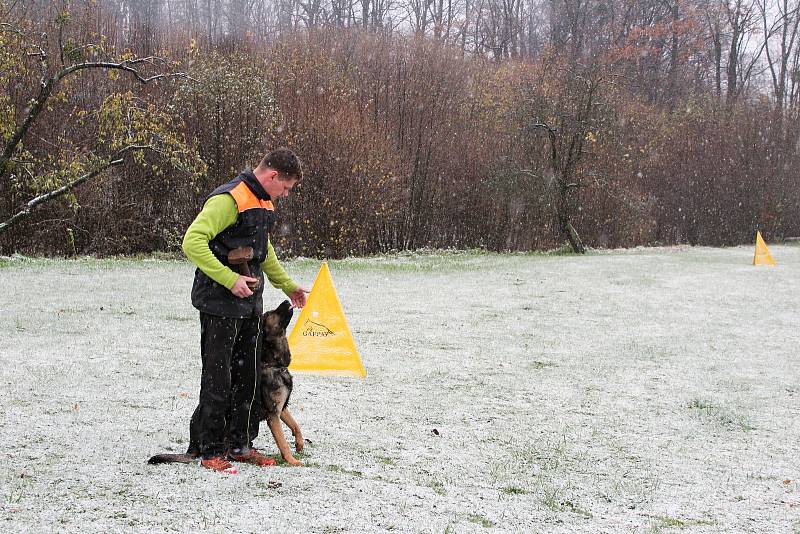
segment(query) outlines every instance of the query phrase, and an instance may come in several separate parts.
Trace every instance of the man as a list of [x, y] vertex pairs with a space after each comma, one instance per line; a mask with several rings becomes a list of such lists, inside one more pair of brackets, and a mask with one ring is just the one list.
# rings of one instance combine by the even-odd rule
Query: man
[[[201, 455], [201, 465], [212, 470], [232, 473], [236, 471], [228, 460], [241, 461], [261, 466], [274, 465], [275, 461], [251, 447], [258, 432], [258, 384], [260, 319], [262, 312], [262, 297], [264, 273], [271, 284], [285, 293], [295, 307], [304, 307], [308, 290], [295, 283], [279, 263], [268, 237], [275, 221], [273, 200], [285, 197], [302, 177], [301, 165], [296, 155], [285, 147], [268, 153], [252, 172], [247, 171], [213, 191], [183, 237], [183, 251], [197, 267], [192, 290], [192, 303], [200, 311], [202, 371], [199, 403], [191, 419], [189, 453]], [[251, 276], [240, 275], [228, 262], [228, 252], [239, 247], [252, 247], [254, 254], [248, 264]]]

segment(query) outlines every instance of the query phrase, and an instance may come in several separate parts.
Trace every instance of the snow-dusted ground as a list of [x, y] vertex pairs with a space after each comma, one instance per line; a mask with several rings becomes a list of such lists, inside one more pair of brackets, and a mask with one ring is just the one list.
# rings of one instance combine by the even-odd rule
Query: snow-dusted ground
[[[193, 465], [147, 466], [146, 459], [155, 452], [184, 450], [199, 384], [199, 320], [188, 299], [193, 270], [188, 263], [156, 260], [0, 260], [0, 531], [140, 531], [463, 532], [490, 529], [511, 532], [618, 532], [680, 529], [715, 532], [788, 532], [800, 530], [800, 246], [771, 246], [779, 266], [754, 268], [750, 247], [645, 249], [574, 256], [462, 254], [405, 255], [331, 262], [331, 270], [369, 377], [362, 379], [296, 375], [292, 410], [310, 440], [305, 468], [242, 466], [236, 476], [222, 476]], [[284, 263], [296, 279], [311, 285], [319, 262], [304, 260]], [[277, 453], [265, 425], [256, 444]], [[279, 303], [280, 293], [267, 294], [267, 305]]]

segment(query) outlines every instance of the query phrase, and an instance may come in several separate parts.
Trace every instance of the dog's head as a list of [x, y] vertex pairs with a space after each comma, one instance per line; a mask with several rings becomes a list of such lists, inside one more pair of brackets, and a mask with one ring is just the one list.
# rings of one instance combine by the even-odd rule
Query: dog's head
[[279, 337], [284, 335], [293, 315], [293, 310], [289, 301], [285, 300], [275, 309], [265, 313], [262, 317], [262, 329], [266, 337]]
[[293, 315], [293, 310], [288, 300], [283, 302], [274, 310], [265, 313], [262, 317], [262, 330], [263, 334], [262, 353], [262, 362], [266, 365], [272, 367], [288, 367], [291, 359], [288, 344], [286, 337], [286, 330]]

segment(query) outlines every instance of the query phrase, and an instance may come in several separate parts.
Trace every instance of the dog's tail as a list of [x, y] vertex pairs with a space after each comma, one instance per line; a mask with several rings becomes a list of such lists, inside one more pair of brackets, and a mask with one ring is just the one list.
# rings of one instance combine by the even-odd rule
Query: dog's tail
[[148, 460], [148, 464], [154, 465], [166, 463], [193, 463], [199, 460], [199, 455], [190, 454], [186, 453], [182, 454], [164, 453], [166, 454], [158, 454], [153, 456]]

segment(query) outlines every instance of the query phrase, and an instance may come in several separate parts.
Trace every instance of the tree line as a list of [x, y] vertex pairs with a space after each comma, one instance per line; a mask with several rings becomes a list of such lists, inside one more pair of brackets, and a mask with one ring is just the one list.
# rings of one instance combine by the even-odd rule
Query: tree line
[[272, 146], [290, 146], [304, 159], [306, 179], [281, 205], [274, 240], [282, 254], [331, 257], [426, 247], [479, 247], [494, 250], [533, 250], [568, 245], [577, 252], [586, 248], [685, 243], [723, 245], [751, 242], [757, 228], [770, 240], [800, 234], [800, 156], [798, 1], [570, 0], [329, 0], [170, 0], [0, 1], [0, 254], [112, 254], [177, 250], [184, 231], [212, 189], [254, 163]]

